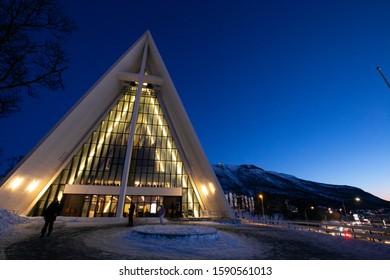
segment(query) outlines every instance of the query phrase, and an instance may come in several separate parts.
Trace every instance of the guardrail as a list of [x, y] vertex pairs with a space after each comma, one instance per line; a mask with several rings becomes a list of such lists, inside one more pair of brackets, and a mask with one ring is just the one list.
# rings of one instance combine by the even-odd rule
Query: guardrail
[[206, 218], [216, 218], [227, 217], [228, 215], [229, 214], [225, 211], [217, 211], [205, 210], [201, 210], [201, 215], [199, 216]]
[[295, 230], [311, 231], [320, 233], [329, 234], [336, 236], [343, 236], [347, 238], [352, 238], [372, 241], [373, 242], [381, 242], [386, 244], [390, 244], [390, 228], [382, 227], [375, 227], [367, 225], [363, 225], [353, 224], [345, 222], [331, 222], [309, 221], [292, 221], [278, 220], [260, 219], [258, 223], [271, 225], [279, 227], [297, 229]]
[[190, 211], [182, 211], [182, 218], [185, 220], [199, 220], [201, 221], [213, 219], [222, 219], [227, 217], [228, 216], [228, 212], [218, 211], [202, 210], [199, 212], [199, 216], [195, 217], [193, 212], [189, 210]]

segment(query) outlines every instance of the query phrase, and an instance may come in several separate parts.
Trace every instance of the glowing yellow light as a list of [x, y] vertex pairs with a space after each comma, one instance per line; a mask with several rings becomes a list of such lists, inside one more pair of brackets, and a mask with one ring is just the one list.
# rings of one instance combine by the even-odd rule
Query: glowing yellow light
[[151, 141], [151, 145], [154, 145], [154, 141], [155, 142], [153, 137], [152, 136], [151, 130], [149, 125], [147, 124], [146, 123], [147, 132], [150, 137]]
[[85, 166], [85, 165], [86, 164], [82, 163], [79, 169], [79, 172], [82, 172], [84, 170]]
[[182, 164], [178, 163], [177, 164], [177, 173], [178, 175], [182, 175], [183, 173], [183, 169]]
[[[98, 144], [98, 150], [104, 143], [104, 138], [100, 139], [100, 140]], [[94, 150], [92, 155], [93, 157], [94, 154]]]
[[57, 198], [60, 202], [63, 196], [63, 191], [60, 191]]
[[17, 177], [17, 179], [16, 177], [10, 185], [10, 188], [13, 189], [15, 189], [20, 186], [20, 185], [23, 181], [24, 179], [21, 177]]
[[192, 194], [193, 193], [189, 190], [191, 189], [188, 189], [188, 198], [189, 208], [192, 209], [193, 209], [194, 205]]
[[159, 164], [160, 168], [159, 172], [160, 171], [161, 172], [165, 172], [163, 162], [162, 164], [161, 158], [158, 151], [156, 149], [156, 158]]
[[28, 184], [27, 191], [31, 192], [39, 185], [39, 181], [37, 180], [32, 181], [29, 185]]
[[184, 188], [188, 188], [187, 181], [184, 177], [183, 177], [182, 181], [183, 185]]
[[216, 191], [214, 185], [211, 183], [209, 183], [209, 187], [212, 193], [216, 193], [214, 192]]
[[201, 186], [202, 190], [202, 191], [204, 195], [208, 195], [209, 193], [207, 187], [204, 185]]
[[111, 204], [111, 200], [110, 198], [108, 202], [107, 201], [105, 207], [104, 205], [103, 213], [105, 213], [109, 212], [109, 208]]

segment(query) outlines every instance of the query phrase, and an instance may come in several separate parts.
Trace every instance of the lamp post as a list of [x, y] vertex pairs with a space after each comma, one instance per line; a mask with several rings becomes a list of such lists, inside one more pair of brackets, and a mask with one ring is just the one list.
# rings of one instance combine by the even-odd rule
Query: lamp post
[[305, 208], [304, 212], [305, 214], [306, 221], [308, 221], [307, 213], [307, 209], [309, 209], [314, 210], [314, 206], [309, 207], [311, 208]]
[[346, 207], [345, 209], [344, 199], [342, 199], [342, 203], [344, 212], [347, 219], [349, 220], [347, 216]]
[[[347, 220], [350, 221], [349, 216], [349, 214], [347, 217], [347, 213], [346, 208], [344, 203], [344, 199], [342, 199], [343, 208], [346, 216]], [[359, 202], [362, 200], [358, 197], [356, 197], [353, 199], [357, 202]]]
[[261, 198], [262, 208], [262, 215], [264, 221], [265, 218], [264, 205], [263, 200], [263, 196], [261, 193], [259, 196], [260, 200]]
[[[360, 202], [361, 201], [359, 197], [355, 197], [354, 199], [356, 202]], [[360, 223], [360, 219], [358, 217], [358, 219]]]
[[[352, 234], [353, 234], [354, 231], [352, 226], [352, 222], [349, 216], [349, 214], [347, 217], [346, 207], [345, 209], [344, 199], [342, 199], [343, 208], [346, 216], [347, 220], [348, 221], [350, 222], [350, 226]], [[355, 197], [354, 199], [357, 203], [358, 201], [359, 203], [360, 199], [359, 197]]]

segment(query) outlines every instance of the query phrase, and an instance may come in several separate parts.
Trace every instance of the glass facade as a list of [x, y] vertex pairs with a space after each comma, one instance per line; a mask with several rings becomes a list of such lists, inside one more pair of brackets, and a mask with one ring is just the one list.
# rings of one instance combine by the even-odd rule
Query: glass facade
[[109, 114], [106, 119], [102, 121], [98, 129], [93, 132], [90, 138], [86, 141], [81, 149], [72, 160], [71, 164], [67, 166], [64, 171], [65, 182], [69, 184], [92, 185], [111, 185], [120, 186], [126, 152], [132, 114], [135, 97], [135, 91], [128, 90], [124, 92], [123, 97]]
[[[56, 197], [63, 198], [63, 215], [92, 217], [103, 216], [115, 216], [119, 199], [117, 195], [86, 193], [82, 195], [64, 194], [65, 185], [81, 185], [86, 186], [97, 185], [119, 189], [123, 178], [127, 147], [137, 90], [138, 86], [134, 85], [124, 88], [119, 99], [107, 115], [92, 132], [75, 155], [54, 181], [32, 210], [32, 215], [41, 215], [43, 210]], [[182, 188], [181, 204], [183, 211], [191, 212], [195, 215], [200, 212], [200, 206], [190, 178], [184, 167], [180, 154], [159, 102], [158, 93], [150, 86], [144, 86], [140, 92], [140, 97], [132, 149], [130, 168], [128, 176], [127, 186], [141, 188]], [[128, 196], [126, 200], [124, 209], [128, 209], [127, 205], [131, 199], [135, 199], [144, 213], [149, 213], [154, 209], [154, 205], [162, 202], [167, 203], [162, 197], [144, 196]], [[142, 204], [139, 199], [143, 198], [147, 203]]]
[[[62, 216], [97, 217], [112, 217], [116, 216], [118, 197], [117, 195], [100, 195], [95, 194], [91, 195], [67, 195], [63, 205]], [[127, 195], [125, 199], [124, 216], [128, 218], [131, 203], [135, 203], [135, 217], [157, 217], [159, 208], [162, 204], [166, 205], [170, 205], [167, 209], [166, 217], [176, 217], [181, 216], [181, 197], [163, 196], [133, 196]]]
[[132, 160], [130, 169], [130, 173], [128, 185], [131, 186], [176, 187], [186, 187], [188, 184], [188, 177], [185, 172], [178, 151], [171, 135], [160, 107], [155, 93], [148, 92], [141, 97], [132, 155]]

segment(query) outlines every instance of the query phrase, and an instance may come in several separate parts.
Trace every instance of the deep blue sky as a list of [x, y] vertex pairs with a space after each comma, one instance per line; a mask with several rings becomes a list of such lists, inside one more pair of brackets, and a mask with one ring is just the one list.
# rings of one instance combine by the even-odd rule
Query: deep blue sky
[[304, 179], [327, 183], [354, 185], [390, 201], [390, 91], [376, 70], [378, 65], [390, 79], [390, 4], [389, 0], [377, 1], [340, 0], [314, 1], [264, 1], [164, 1], [74, 0], [63, 1], [67, 14], [77, 22], [79, 28], [65, 45], [70, 61], [65, 77], [66, 90], [57, 92], [42, 91], [39, 99], [25, 99], [22, 113], [0, 121], [1, 138], [0, 143], [5, 157], [26, 154], [94, 83], [146, 30], [150, 30], [205, 151], [211, 163], [242, 164], [254, 164], [267, 170], [291, 174]]

